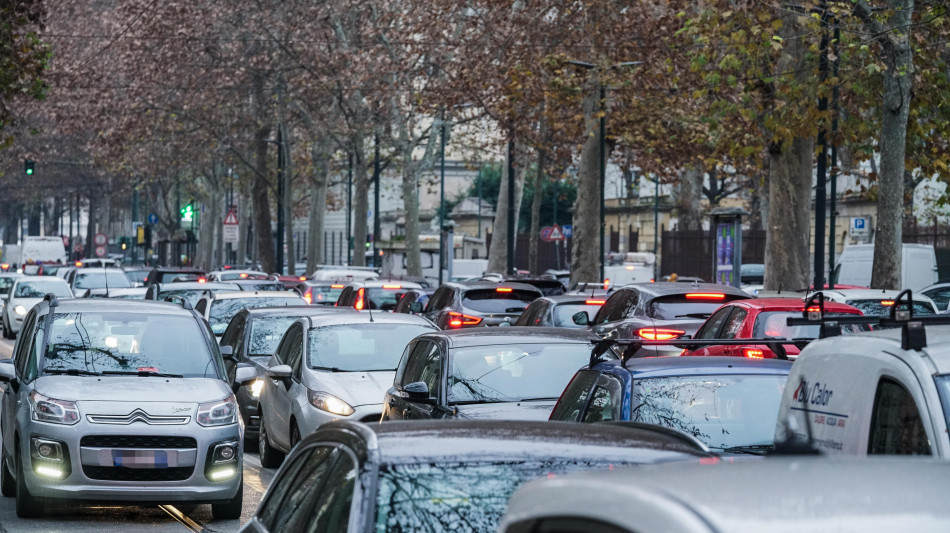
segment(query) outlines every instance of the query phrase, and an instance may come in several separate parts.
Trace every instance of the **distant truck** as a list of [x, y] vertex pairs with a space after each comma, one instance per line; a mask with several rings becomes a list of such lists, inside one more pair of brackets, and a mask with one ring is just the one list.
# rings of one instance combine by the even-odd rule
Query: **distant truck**
[[[937, 282], [938, 278], [935, 249], [932, 245], [912, 244], [902, 244], [902, 269], [899, 287], [882, 287], [886, 289], [910, 289], [916, 291]], [[836, 284], [854, 285], [864, 287], [870, 287], [873, 261], [873, 244], [856, 245], [846, 246], [839, 257], [838, 262], [832, 275]]]
[[37, 263], [56, 263], [65, 264], [67, 257], [66, 251], [63, 239], [57, 236], [27, 236], [22, 239], [21, 246], [21, 251], [20, 264]]
[[609, 287], [618, 287], [633, 283], [649, 282], [654, 281], [656, 258], [653, 253], [645, 252], [630, 252], [623, 254], [620, 264], [608, 265], [604, 267], [604, 272], [605, 282], [609, 281]]

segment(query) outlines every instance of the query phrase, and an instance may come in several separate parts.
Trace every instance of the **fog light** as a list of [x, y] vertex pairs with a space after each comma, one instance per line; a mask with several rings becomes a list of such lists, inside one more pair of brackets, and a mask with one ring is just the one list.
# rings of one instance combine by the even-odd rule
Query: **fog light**
[[62, 444], [56, 441], [33, 437], [31, 440], [33, 451], [32, 458], [55, 462], [61, 462], [63, 458]]
[[51, 456], [53, 452], [53, 448], [49, 443], [44, 443], [38, 446], [38, 452], [41, 457], [47, 458]]
[[34, 472], [38, 475], [50, 478], [59, 479], [63, 477], [63, 472], [58, 468], [49, 466], [39, 465], [34, 466]]
[[230, 460], [235, 456], [233, 448], [229, 447], [221, 448], [220, 455], [221, 459]]
[[235, 460], [238, 450], [238, 443], [235, 441], [225, 442], [214, 445], [211, 455], [211, 463], [214, 464], [231, 462]]
[[219, 481], [231, 478], [235, 475], [236, 471], [234, 468], [220, 468], [212, 471], [209, 477], [213, 481]]

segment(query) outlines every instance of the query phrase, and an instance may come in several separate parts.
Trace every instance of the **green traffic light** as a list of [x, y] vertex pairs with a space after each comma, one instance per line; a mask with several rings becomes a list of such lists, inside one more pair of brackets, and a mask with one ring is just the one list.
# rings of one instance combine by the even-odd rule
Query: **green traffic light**
[[26, 170], [26, 174], [28, 175], [32, 175], [33, 173], [33, 169], [29, 168]]

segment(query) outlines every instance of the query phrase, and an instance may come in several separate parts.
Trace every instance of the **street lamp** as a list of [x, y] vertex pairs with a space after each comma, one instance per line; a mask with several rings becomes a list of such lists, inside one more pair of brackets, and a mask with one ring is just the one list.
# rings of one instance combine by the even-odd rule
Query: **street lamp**
[[[448, 268], [449, 254], [454, 254], [454, 242], [449, 243], [450, 251], [446, 252], [445, 233], [445, 162], [446, 135], [446, 122], [443, 117], [440, 127], [440, 192], [439, 215], [439, 241], [440, 245], [439, 260], [439, 272], [438, 277], [439, 285], [443, 284], [443, 272], [444, 268]], [[464, 103], [451, 106], [454, 109], [472, 107], [472, 103]], [[480, 230], [480, 219], [479, 221], [479, 232]]]
[[[606, 127], [606, 88], [600, 78], [598, 78], [600, 119], [599, 128], [599, 157], [600, 203], [599, 209], [600, 225], [600, 255], [599, 259], [600, 271], [600, 281], [604, 281], [605, 243], [604, 235], [605, 231], [605, 201], [606, 149], [605, 145]], [[589, 70], [608, 70], [623, 67], [642, 65], [642, 61], [621, 62], [605, 67], [599, 67], [591, 63], [571, 60], [569, 64]]]

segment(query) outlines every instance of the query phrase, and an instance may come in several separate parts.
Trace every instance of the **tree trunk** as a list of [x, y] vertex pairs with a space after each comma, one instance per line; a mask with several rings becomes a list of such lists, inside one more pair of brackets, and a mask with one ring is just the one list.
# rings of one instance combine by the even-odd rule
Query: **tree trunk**
[[314, 166], [314, 174], [311, 183], [311, 192], [309, 218], [307, 268], [307, 274], [311, 275], [324, 260], [322, 256], [324, 223], [326, 211], [326, 201], [328, 182], [330, 148], [324, 140], [318, 140], [313, 142], [311, 149]]
[[[289, 275], [296, 275], [295, 264], [297, 261], [295, 250], [294, 232], [293, 187], [292, 188], [294, 174], [291, 154], [290, 137], [285, 126], [282, 122], [279, 126], [283, 129], [282, 136], [283, 142], [280, 148], [283, 152], [283, 168], [284, 190], [283, 204], [284, 214], [284, 242], [286, 249], [285, 259], [288, 266], [285, 272]], [[282, 269], [282, 264], [277, 266]]]
[[578, 182], [573, 221], [573, 241], [571, 253], [571, 285], [581, 282], [601, 281], [600, 276], [601, 263], [603, 259], [600, 255], [600, 212], [599, 123], [597, 115], [599, 99], [597, 85], [598, 81], [591, 76], [589, 91], [583, 101], [585, 136], [578, 165]]
[[702, 228], [702, 205], [701, 201], [703, 182], [703, 171], [698, 167], [690, 166], [683, 171], [678, 183], [677, 192], [678, 224], [679, 229], [686, 230], [698, 230]]
[[366, 266], [365, 250], [365, 245], [368, 235], [369, 191], [371, 182], [368, 173], [368, 164], [364, 151], [364, 143], [362, 137], [357, 137], [353, 140], [354, 150], [354, 171], [353, 214], [354, 218], [353, 225], [353, 266]]
[[543, 188], [545, 180], [544, 167], [545, 169], [545, 148], [538, 148], [538, 160], [536, 172], [536, 177], [534, 185], [534, 194], [531, 209], [531, 221], [529, 245], [529, 271], [535, 276], [540, 275], [538, 264], [538, 251], [540, 239], [540, 214], [543, 198]]
[[[238, 265], [242, 265], [247, 262], [248, 240], [248, 235], [250, 227], [250, 223], [253, 218], [251, 203], [246, 195], [242, 190], [238, 190], [236, 196], [236, 209], [239, 221], [239, 240], [236, 246], [234, 262]], [[231, 262], [229, 258], [226, 262]], [[243, 190], [243, 187], [238, 188]]]
[[[488, 255], [487, 273], [503, 273], [507, 275], [508, 220], [508, 192], [509, 166], [506, 161], [502, 167], [502, 173], [498, 198], [492, 229], [492, 240]], [[513, 178], [516, 180], [515, 187], [516, 193], [514, 206], [517, 213], [520, 206], [517, 191], [517, 175]], [[515, 152], [507, 155], [516, 158], [517, 148], [517, 140]], [[515, 219], [516, 225], [518, 218], [516, 214]]]
[[254, 173], [251, 190], [254, 207], [254, 225], [257, 255], [263, 271], [270, 273], [277, 271], [273, 234], [271, 230], [271, 215], [269, 197], [269, 184], [264, 171], [267, 167], [267, 139], [270, 130], [264, 126], [257, 129], [255, 141], [256, 155], [256, 166], [262, 173]]

